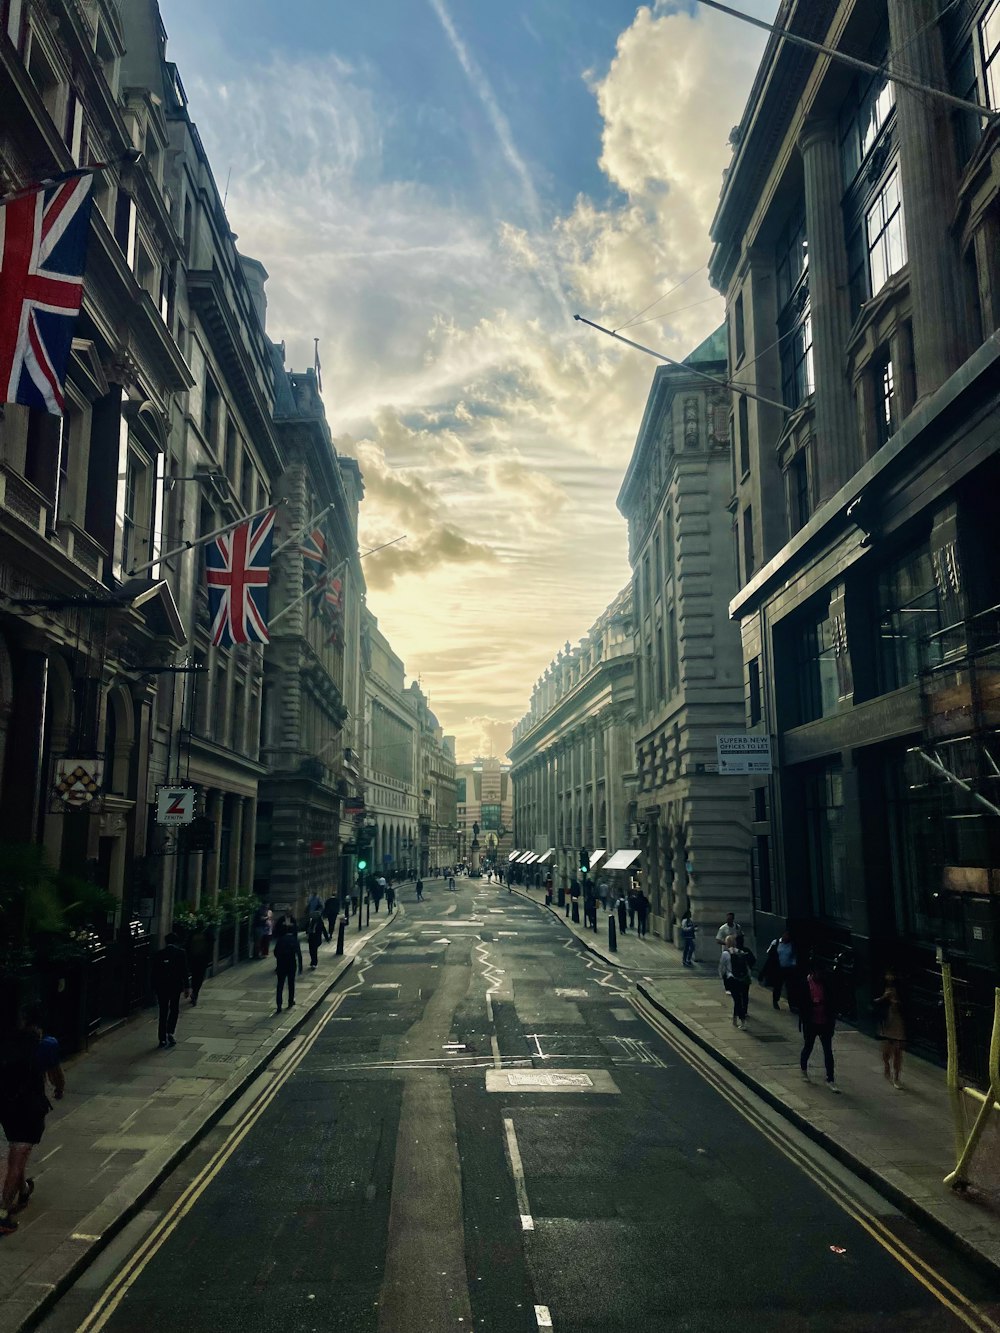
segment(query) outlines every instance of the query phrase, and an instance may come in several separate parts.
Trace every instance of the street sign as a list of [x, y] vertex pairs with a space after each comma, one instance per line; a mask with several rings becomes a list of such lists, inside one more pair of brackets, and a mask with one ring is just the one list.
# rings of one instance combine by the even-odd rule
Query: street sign
[[195, 791], [193, 787], [165, 787], [157, 788], [157, 813], [156, 822], [161, 825], [188, 825], [194, 820]]
[[383, 856], [383, 861], [386, 865], [390, 864], [393, 860], [393, 854], [386, 852]]
[[717, 734], [718, 771], [722, 775], [740, 775], [751, 774], [768, 775], [772, 773], [770, 737], [765, 735], [743, 733]]

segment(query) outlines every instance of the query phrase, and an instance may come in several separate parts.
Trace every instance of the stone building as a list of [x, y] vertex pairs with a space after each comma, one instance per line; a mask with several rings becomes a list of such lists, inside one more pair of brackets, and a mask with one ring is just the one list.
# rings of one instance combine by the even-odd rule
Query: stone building
[[574, 649], [567, 642], [533, 688], [529, 712], [515, 725], [510, 755], [514, 794], [513, 848], [543, 854], [555, 847], [554, 866], [558, 882], [566, 883], [577, 872], [580, 849], [614, 851], [633, 844], [630, 805], [634, 800], [634, 737], [635, 703], [633, 647], [633, 594], [631, 585], [620, 593]]
[[454, 857], [456, 822], [456, 772], [454, 737], [446, 737], [418, 682], [414, 681], [408, 687], [417, 721], [418, 733], [418, 802], [419, 852], [412, 868], [425, 877], [433, 869], [450, 864]]
[[456, 827], [457, 839], [454, 850], [458, 860], [472, 871], [479, 870], [483, 863], [493, 867], [506, 864], [507, 857], [513, 846], [513, 788], [510, 765], [495, 756], [490, 756], [457, 765]]
[[710, 336], [679, 367], [665, 364], [656, 370], [635, 447], [616, 503], [628, 523], [635, 639], [635, 799], [642, 857], [643, 886], [652, 903], [650, 927], [667, 938], [677, 938], [681, 919], [688, 905], [702, 926], [698, 947], [706, 958], [716, 958], [715, 928], [729, 910], [748, 921], [750, 908], [748, 780], [717, 773], [717, 734], [744, 731], [742, 664], [739, 631], [728, 619], [728, 603], [737, 585], [728, 505], [735, 485], [727, 392], [703, 377], [725, 380], [727, 364], [725, 327]]
[[419, 727], [416, 702], [405, 686], [405, 666], [380, 630], [375, 616], [365, 608], [362, 613], [361, 650], [364, 697], [364, 740], [361, 761], [363, 771], [367, 820], [376, 826], [371, 858], [372, 871], [397, 873], [417, 866], [420, 852]]
[[[272, 579], [270, 644], [265, 655], [264, 703], [261, 728], [261, 758], [267, 769], [259, 794], [256, 879], [272, 900], [303, 906], [313, 890], [323, 897], [349, 887], [349, 880], [342, 885], [341, 844], [350, 838], [351, 819], [344, 811], [344, 797], [360, 794], [351, 755], [355, 748], [353, 720], [362, 715], [359, 648], [364, 583], [357, 545], [357, 518], [364, 487], [356, 460], [336, 456], [314, 371], [287, 373], [275, 348], [275, 426], [283, 470], [276, 487], [276, 498], [285, 500], [276, 532]], [[326, 552], [325, 564], [304, 557], [304, 542], [312, 520], [316, 521]], [[316, 579], [335, 577], [340, 580], [340, 608], [332, 606]]]
[[[762, 945], [788, 920], [821, 955], [843, 954], [863, 1001], [889, 964], [906, 970], [914, 1038], [935, 1047], [942, 1037], [935, 958], [950, 957], [984, 1031], [1000, 959], [997, 717], [992, 702], [1000, 599], [997, 523], [1000, 363], [1000, 125], [923, 93], [772, 39], [766, 51], [741, 122], [713, 226], [712, 280], [727, 299], [732, 377], [780, 406], [736, 395], [740, 588], [731, 606], [742, 632], [748, 725], [770, 732], [780, 764], [772, 778], [754, 783], [755, 929]], [[873, 0], [866, 4], [785, 0], [777, 23], [891, 70], [894, 59], [925, 86], [942, 88], [996, 110], [1000, 6], [983, 0], [956, 7], [931, 0]]]
[[[161, 550], [160, 495], [186, 393], [196, 379], [179, 345], [174, 274], [180, 254], [166, 150], [169, 131], [162, 106], [122, 74], [127, 41], [118, 6], [102, 0], [30, 6], [12, 1], [0, 7], [0, 189], [5, 193], [60, 172], [101, 160], [119, 163], [95, 176], [82, 311], [76, 324], [62, 416], [11, 405], [0, 409], [0, 836], [7, 842], [40, 842], [54, 866], [104, 885], [120, 903], [113, 920], [96, 922], [113, 963], [130, 940], [129, 919], [147, 894], [144, 867], [148, 841], [147, 768], [160, 717], [155, 705], [165, 666], [186, 637], [183, 617], [163, 569], [129, 575]], [[60, 770], [80, 764], [102, 788], [97, 800], [76, 808], [57, 794]], [[107, 972], [91, 1019], [122, 1011], [132, 969], [122, 962]], [[121, 159], [136, 148], [144, 155], [129, 167]]]

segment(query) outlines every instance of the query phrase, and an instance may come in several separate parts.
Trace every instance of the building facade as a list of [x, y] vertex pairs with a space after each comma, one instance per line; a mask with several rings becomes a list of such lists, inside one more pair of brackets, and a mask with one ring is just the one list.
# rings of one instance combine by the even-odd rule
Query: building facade
[[513, 783], [511, 765], [493, 755], [458, 765], [456, 769], [457, 785], [457, 832], [456, 859], [474, 873], [486, 865], [492, 870], [506, 865], [507, 858], [513, 846]]
[[580, 850], [616, 850], [632, 846], [635, 835], [634, 721], [635, 717], [633, 592], [630, 585], [617, 597], [574, 649], [567, 642], [535, 685], [528, 713], [515, 725], [510, 753], [514, 793], [513, 848], [542, 854], [555, 847], [553, 860], [556, 883], [567, 884], [578, 871]]
[[703, 378], [726, 379], [726, 335], [722, 327], [678, 366], [664, 365], [656, 371], [636, 443], [618, 498], [618, 507], [628, 523], [635, 639], [635, 800], [645, 890], [651, 901], [651, 929], [669, 939], [678, 939], [680, 921], [689, 906], [702, 929], [698, 946], [707, 959], [717, 956], [713, 930], [731, 909], [741, 921], [749, 920], [750, 904], [748, 783], [745, 778], [717, 773], [717, 734], [744, 731], [744, 694], [739, 631], [729, 620], [728, 603], [737, 585], [728, 507], [735, 477], [727, 391]]
[[451, 863], [454, 851], [456, 827], [456, 782], [454, 738], [445, 736], [418, 682], [414, 681], [408, 687], [417, 721], [418, 733], [418, 856], [411, 867], [423, 877]]
[[[780, 764], [771, 779], [754, 783], [755, 923], [761, 945], [788, 921], [821, 955], [843, 954], [863, 1003], [889, 966], [902, 968], [911, 1000], [913, 1039], [937, 1050], [942, 1038], [936, 962], [951, 958], [972, 1016], [984, 1024], [1000, 960], [997, 716], [992, 702], [1000, 599], [997, 527], [992, 513], [998, 478], [1000, 367], [1000, 126], [874, 75], [771, 41], [739, 127], [713, 227], [712, 280], [727, 299], [732, 377], [780, 406], [736, 394], [738, 469], [735, 500], [741, 587], [731, 606], [742, 632], [748, 725], [769, 732]], [[777, 23], [889, 69], [895, 56], [921, 82], [996, 108], [1000, 5], [891, 0], [864, 4], [787, 1]]]
[[377, 873], [400, 874], [418, 867], [421, 843], [419, 818], [421, 797], [418, 785], [420, 754], [418, 717], [414, 698], [405, 687], [405, 666], [379, 629], [377, 619], [366, 607], [362, 614], [361, 641], [365, 727], [362, 760], [367, 820], [375, 825], [370, 868]]

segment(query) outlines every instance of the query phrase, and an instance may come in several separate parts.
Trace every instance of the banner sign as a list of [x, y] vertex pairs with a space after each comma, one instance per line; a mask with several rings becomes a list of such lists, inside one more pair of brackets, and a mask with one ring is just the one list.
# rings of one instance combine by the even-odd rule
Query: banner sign
[[161, 825], [184, 825], [192, 823], [194, 818], [195, 792], [194, 787], [160, 787], [157, 792], [157, 823]]
[[772, 774], [770, 739], [768, 735], [740, 733], [717, 735], [718, 770], [721, 775], [744, 775], [748, 774], [767, 775]]

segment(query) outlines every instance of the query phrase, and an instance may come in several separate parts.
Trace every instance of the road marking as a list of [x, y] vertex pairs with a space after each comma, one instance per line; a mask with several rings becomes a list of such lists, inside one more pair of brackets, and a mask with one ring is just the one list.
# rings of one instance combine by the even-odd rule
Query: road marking
[[619, 1094], [619, 1089], [608, 1072], [601, 1069], [544, 1071], [529, 1069], [517, 1070], [506, 1068], [502, 1070], [486, 1069], [486, 1091], [497, 1093], [536, 1093]]
[[72, 1233], [71, 1239], [75, 1241], [94, 1243], [100, 1240], [102, 1236], [93, 1234], [81, 1233]]
[[745, 1087], [736, 1092], [723, 1078], [709, 1056], [690, 1048], [659, 1013], [636, 997], [629, 997], [628, 1001], [647, 1024], [651, 1027], [742, 1116], [801, 1170], [922, 1286], [968, 1328], [1000, 1333], [1000, 1327], [926, 1261], [892, 1233], [890, 1229], [839, 1181], [776, 1128], [769, 1124], [754, 1103], [747, 1100]]
[[527, 1195], [524, 1171], [512, 1119], [505, 1117], [503, 1121], [505, 1132], [508, 1158], [515, 1186], [515, 1190], [520, 1216], [522, 1231], [534, 1231], [534, 1224]]
[[549, 1310], [547, 1306], [535, 1304], [535, 1311], [536, 1320], [538, 1328], [552, 1328], [553, 1324]]
[[492, 1001], [492, 996], [490, 991], [487, 991], [486, 998], [486, 1007], [488, 1022], [493, 1023], [494, 1021], [494, 1015]]
[[491, 1045], [493, 1053], [494, 1064], [494, 1068], [499, 1069], [503, 1066], [500, 1054], [498, 1042], [496, 1034], [491, 1034]]

